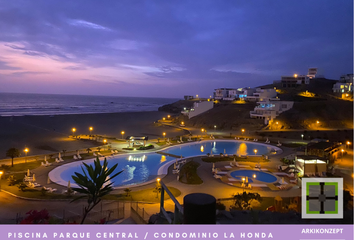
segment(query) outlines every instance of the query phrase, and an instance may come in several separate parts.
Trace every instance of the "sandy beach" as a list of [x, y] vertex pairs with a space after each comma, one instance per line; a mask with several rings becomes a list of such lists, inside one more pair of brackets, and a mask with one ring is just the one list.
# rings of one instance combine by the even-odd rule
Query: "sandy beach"
[[168, 114], [164, 112], [154, 111], [152, 112], [134, 112], [114, 113], [92, 114], [62, 115], [57, 115], [53, 117], [47, 116], [24, 116], [0, 117], [0, 159], [5, 158], [6, 150], [13, 147], [20, 149], [21, 153], [26, 146], [30, 149], [29, 155], [46, 154], [60, 151], [64, 149], [68, 151], [73, 150], [97, 146], [97, 143], [90, 141], [75, 140], [69, 137], [72, 133], [70, 129], [77, 128], [76, 134], [90, 134], [89, 129], [90, 125], [94, 128], [91, 134], [95, 134], [110, 137], [122, 138], [121, 131], [125, 131], [124, 138], [130, 135], [148, 136], [151, 138], [162, 138], [162, 133], [166, 132], [166, 136], [171, 137], [183, 134], [182, 130], [170, 127], [156, 126], [154, 122]]

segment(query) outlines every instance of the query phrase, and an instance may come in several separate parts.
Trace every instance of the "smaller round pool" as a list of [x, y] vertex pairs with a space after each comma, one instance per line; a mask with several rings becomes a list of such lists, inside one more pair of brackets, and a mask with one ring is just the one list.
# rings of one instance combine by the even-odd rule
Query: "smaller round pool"
[[[263, 182], [271, 183], [276, 181], [277, 179], [276, 177], [271, 174], [259, 171], [251, 170], [238, 170], [230, 173], [231, 176], [236, 179], [240, 179], [243, 177], [247, 177], [249, 178], [249, 182], [251, 182], [250, 180], [252, 179], [257, 180]], [[255, 179], [254, 177], [255, 174]]]

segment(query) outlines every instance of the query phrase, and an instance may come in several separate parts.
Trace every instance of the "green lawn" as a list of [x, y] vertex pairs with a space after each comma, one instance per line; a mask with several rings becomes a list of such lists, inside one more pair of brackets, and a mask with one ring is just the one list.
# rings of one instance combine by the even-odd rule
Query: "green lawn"
[[203, 183], [202, 179], [198, 176], [197, 172], [197, 168], [201, 165], [198, 163], [193, 161], [187, 162], [189, 163], [184, 164], [180, 171], [180, 176], [179, 181], [183, 183], [190, 184], [199, 184]]
[[[126, 193], [118, 194], [111, 194], [107, 196], [104, 197], [104, 199], [109, 200], [126, 200], [133, 201], [154, 202], [160, 202], [160, 197], [161, 193], [156, 191], [154, 188], [150, 188], [152, 189], [148, 189], [137, 191], [132, 191], [128, 197]], [[176, 197], [180, 196], [181, 192], [177, 189], [172, 187], [168, 187], [169, 191], [170, 190], [174, 197]], [[164, 199], [166, 200], [170, 199], [170, 198], [166, 192], [164, 195]]]

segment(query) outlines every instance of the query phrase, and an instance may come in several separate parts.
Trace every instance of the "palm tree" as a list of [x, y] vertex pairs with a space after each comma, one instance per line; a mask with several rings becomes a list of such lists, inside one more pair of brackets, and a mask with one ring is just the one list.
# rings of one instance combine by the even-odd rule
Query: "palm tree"
[[62, 150], [63, 156], [64, 157], [67, 150], [65, 149]]
[[126, 188], [125, 190], [124, 188], [124, 192], [126, 192], [126, 193], [127, 198], [130, 194], [131, 190], [130, 188]]
[[19, 157], [20, 155], [20, 151], [16, 148], [12, 148], [8, 149], [6, 153], [6, 157], [10, 157], [12, 160], [12, 168], [13, 166], [13, 160], [15, 157]]
[[112, 179], [119, 175], [122, 171], [110, 176], [118, 166], [118, 163], [109, 168], [107, 167], [108, 163], [106, 159], [104, 161], [102, 166], [98, 156], [91, 166], [84, 163], [85, 169], [81, 166], [83, 174], [76, 172], [71, 176], [75, 182], [80, 188], [74, 188], [72, 190], [85, 195], [75, 198], [72, 202], [83, 198], [87, 198], [88, 205], [84, 209], [84, 214], [82, 219], [81, 224], [83, 224], [88, 213], [100, 202], [102, 197], [108, 194], [113, 190], [112, 185], [113, 184]]
[[89, 148], [86, 149], [86, 150], [89, 155], [90, 151], [93, 151]]

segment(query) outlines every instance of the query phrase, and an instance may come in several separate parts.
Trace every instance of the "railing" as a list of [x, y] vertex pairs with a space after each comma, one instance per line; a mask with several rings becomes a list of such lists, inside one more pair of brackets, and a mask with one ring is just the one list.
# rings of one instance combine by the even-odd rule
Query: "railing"
[[[160, 214], [161, 214], [167, 219], [168, 223], [172, 224], [178, 224], [183, 222], [183, 209], [179, 202], [177, 200], [173, 195], [162, 181], [158, 182], [161, 186], [161, 190], [160, 207]], [[169, 216], [164, 208], [164, 192], [165, 192], [169, 195], [171, 199], [175, 204], [174, 214], [174, 218], [172, 222], [172, 220]]]
[[147, 224], [149, 222], [150, 216], [145, 210], [144, 208], [139, 208], [138, 202], [131, 202], [131, 216], [136, 223], [141, 224]]

